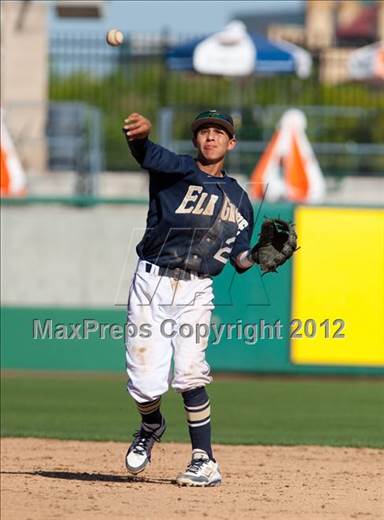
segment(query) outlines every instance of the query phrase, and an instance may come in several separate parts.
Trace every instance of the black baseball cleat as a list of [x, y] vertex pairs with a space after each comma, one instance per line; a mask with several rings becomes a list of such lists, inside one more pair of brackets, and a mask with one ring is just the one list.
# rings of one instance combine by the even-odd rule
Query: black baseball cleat
[[150, 425], [142, 423], [141, 428], [134, 435], [134, 440], [128, 450], [125, 459], [126, 467], [129, 472], [136, 475], [137, 474], [144, 470], [147, 464], [151, 462], [151, 452], [155, 441], [160, 442], [161, 438], [166, 430], [166, 422], [163, 418], [160, 426], [155, 429], [151, 429]]

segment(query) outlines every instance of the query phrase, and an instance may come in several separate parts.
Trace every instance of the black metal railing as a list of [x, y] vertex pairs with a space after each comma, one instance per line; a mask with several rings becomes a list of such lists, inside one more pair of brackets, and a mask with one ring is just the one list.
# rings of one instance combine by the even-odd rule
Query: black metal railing
[[[191, 72], [169, 71], [166, 66], [165, 53], [169, 45], [181, 41], [168, 35], [130, 35], [119, 48], [107, 47], [103, 34], [69, 35], [56, 34], [50, 39], [50, 101], [81, 101], [99, 109], [104, 133], [106, 170], [137, 169], [137, 165], [127, 153], [126, 146], [121, 130], [123, 118], [133, 111], [142, 112], [154, 122], [154, 139], [160, 139], [158, 124], [160, 110], [166, 106], [174, 110], [172, 140], [181, 142], [190, 139], [190, 119], [200, 109], [216, 107], [240, 114], [241, 126], [238, 133], [240, 141], [258, 144], [245, 150], [241, 168], [247, 174], [261, 153], [256, 149], [268, 140], [278, 119], [286, 108], [297, 107], [304, 109], [309, 120], [308, 133], [310, 140], [321, 150], [320, 161], [325, 173], [331, 175], [359, 174], [380, 175], [384, 172], [384, 145], [384, 90], [382, 86], [348, 81], [341, 83], [321, 83], [320, 64], [315, 62], [312, 77], [303, 80], [291, 75], [261, 77], [257, 75], [239, 80], [199, 75]], [[353, 149], [358, 160], [350, 160], [348, 149]], [[370, 145], [374, 145], [375, 153], [367, 153]], [[341, 144], [335, 153], [334, 144]]]

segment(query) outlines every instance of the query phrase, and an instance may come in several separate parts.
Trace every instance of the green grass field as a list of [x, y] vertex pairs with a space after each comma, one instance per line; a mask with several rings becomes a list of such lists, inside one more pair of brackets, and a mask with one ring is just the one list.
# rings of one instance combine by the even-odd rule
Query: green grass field
[[[213, 422], [213, 440], [217, 443], [240, 444], [266, 444], [287, 445], [310, 444], [337, 446], [351, 446], [384, 447], [384, 382], [379, 380], [339, 380], [258, 378], [246, 379], [220, 377], [208, 388], [211, 399]], [[2, 436], [25, 436], [73, 439], [128, 441], [138, 425], [138, 417], [131, 400], [126, 393], [124, 378], [112, 375], [62, 374], [33, 375], [33, 373], [3, 374], [1, 385], [2, 417]], [[188, 437], [181, 397], [170, 390], [163, 400], [163, 410], [169, 425], [165, 441], [188, 442]]]

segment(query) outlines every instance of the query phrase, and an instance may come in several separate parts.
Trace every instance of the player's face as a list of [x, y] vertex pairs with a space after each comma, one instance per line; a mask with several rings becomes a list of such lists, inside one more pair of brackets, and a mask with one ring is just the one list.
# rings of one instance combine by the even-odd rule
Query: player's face
[[208, 127], [203, 127], [195, 134], [194, 143], [200, 154], [208, 163], [215, 163], [222, 160], [227, 152], [235, 147], [236, 143], [236, 139], [230, 137], [228, 133], [225, 130], [218, 126], [206, 126]]

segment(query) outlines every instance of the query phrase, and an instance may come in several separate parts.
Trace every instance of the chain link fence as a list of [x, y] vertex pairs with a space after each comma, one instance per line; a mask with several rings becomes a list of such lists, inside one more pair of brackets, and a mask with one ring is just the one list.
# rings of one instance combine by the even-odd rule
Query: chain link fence
[[[183, 40], [166, 34], [154, 35], [131, 34], [119, 48], [106, 46], [103, 34], [68, 35], [55, 33], [50, 39], [50, 100], [57, 102], [82, 102], [99, 110], [104, 138], [103, 154], [108, 171], [122, 171], [139, 169], [127, 152], [125, 141], [121, 130], [123, 119], [133, 111], [141, 112], [151, 119], [154, 125], [153, 138], [163, 142], [168, 138], [170, 145], [181, 151], [190, 151], [190, 120], [200, 110], [214, 108], [230, 111], [240, 123], [238, 134], [240, 145], [238, 149], [240, 156], [232, 161], [244, 173], [249, 174], [273, 132], [276, 123], [286, 109], [294, 107], [303, 109], [308, 119], [308, 132], [325, 175], [383, 175], [384, 168], [384, 90], [377, 85], [349, 81], [343, 83], [325, 82], [320, 60], [315, 57], [312, 77], [302, 80], [293, 75], [263, 76], [256, 75], [238, 80], [222, 77], [203, 76], [195, 73], [168, 70], [165, 58], [166, 49]], [[160, 115], [165, 107], [172, 111], [172, 128], [165, 137]], [[338, 64], [334, 63], [330, 70], [338, 71]]]

